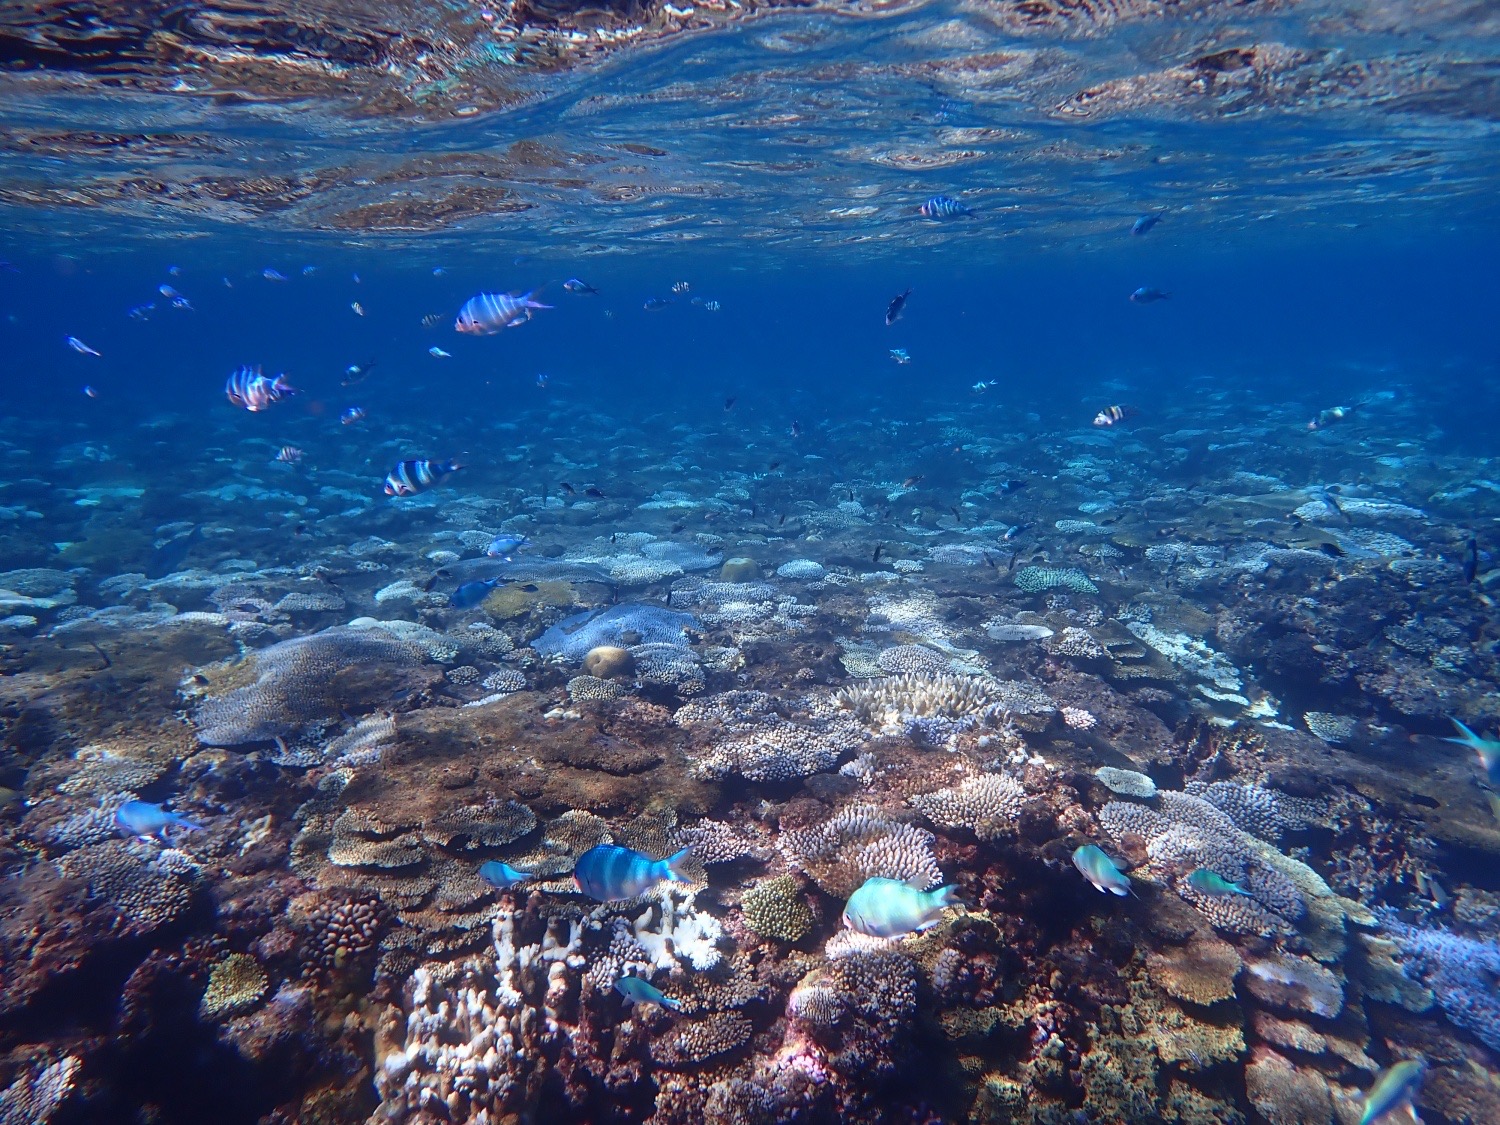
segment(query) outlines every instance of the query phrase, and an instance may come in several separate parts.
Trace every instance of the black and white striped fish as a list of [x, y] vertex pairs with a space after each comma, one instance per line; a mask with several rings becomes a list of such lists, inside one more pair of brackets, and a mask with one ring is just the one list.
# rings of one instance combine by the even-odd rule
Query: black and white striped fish
[[943, 195], [938, 195], [930, 198], [920, 206], [919, 213], [925, 218], [932, 220], [944, 220], [969, 216], [973, 213], [956, 199]]
[[412, 496], [440, 482], [464, 466], [452, 460], [437, 462], [426, 459], [408, 459], [400, 462], [387, 474], [384, 484], [385, 495], [399, 497]]
[[274, 379], [264, 376], [258, 366], [242, 366], [229, 376], [225, 385], [226, 396], [231, 404], [251, 412], [257, 412], [265, 409], [271, 404], [298, 393], [296, 389], [286, 383], [284, 374], [278, 374]]
[[482, 293], [470, 299], [460, 310], [455, 325], [456, 332], [474, 335], [493, 335], [529, 320], [533, 310], [552, 308], [534, 300], [533, 291], [523, 294], [502, 294]]

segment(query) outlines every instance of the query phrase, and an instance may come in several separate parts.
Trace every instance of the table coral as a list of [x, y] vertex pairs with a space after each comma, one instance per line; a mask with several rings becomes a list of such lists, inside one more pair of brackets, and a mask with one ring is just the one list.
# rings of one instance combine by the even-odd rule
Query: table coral
[[1028, 566], [1015, 571], [1014, 582], [1017, 588], [1028, 593], [1036, 593], [1055, 588], [1064, 588], [1080, 594], [1098, 594], [1098, 588], [1083, 572], [1074, 568], [1048, 568]]
[[821, 889], [837, 898], [846, 898], [868, 878], [879, 877], [906, 881], [922, 890], [940, 884], [943, 875], [931, 850], [934, 837], [928, 832], [892, 818], [875, 806], [851, 805], [818, 825], [782, 832], [776, 843], [788, 863], [807, 873]]

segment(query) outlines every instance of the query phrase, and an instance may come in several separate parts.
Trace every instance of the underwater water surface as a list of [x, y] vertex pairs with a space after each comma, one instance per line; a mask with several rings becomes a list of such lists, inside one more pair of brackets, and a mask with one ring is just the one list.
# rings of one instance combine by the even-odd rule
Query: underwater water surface
[[1500, 485], [1494, 12], [1487, 6], [1287, 4], [401, 5], [302, 0], [281, 10], [257, 5], [0, 5], [0, 1123], [973, 1123], [981, 1125], [1493, 1125], [1500, 1117]]

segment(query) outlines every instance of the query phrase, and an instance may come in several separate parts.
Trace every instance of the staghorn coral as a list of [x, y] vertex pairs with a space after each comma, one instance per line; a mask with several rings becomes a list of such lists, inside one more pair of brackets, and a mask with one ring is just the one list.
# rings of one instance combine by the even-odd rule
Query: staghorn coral
[[786, 862], [808, 874], [824, 892], [845, 899], [871, 876], [906, 881], [923, 890], [942, 882], [942, 873], [931, 851], [933, 834], [896, 820], [872, 805], [849, 806], [819, 825], [784, 832], [776, 842]]
[[254, 957], [245, 954], [231, 953], [214, 965], [210, 973], [208, 984], [199, 1004], [200, 1018], [209, 1021], [218, 1021], [251, 1010], [264, 996], [269, 986], [269, 978]]
[[1049, 589], [1064, 588], [1080, 594], [1098, 594], [1098, 588], [1082, 571], [1072, 568], [1061, 569], [1026, 566], [1015, 572], [1014, 581], [1017, 588], [1028, 593], [1038, 593]]
[[747, 927], [760, 935], [787, 942], [797, 942], [811, 930], [813, 922], [812, 912], [802, 898], [797, 880], [792, 875], [782, 875], [758, 881], [741, 899], [741, 908]]
[[991, 840], [1014, 831], [1027, 795], [1024, 786], [1016, 779], [1007, 775], [990, 773], [970, 776], [956, 786], [910, 797], [907, 802], [939, 827], [967, 829], [983, 840]]
[[410, 686], [424, 659], [422, 648], [378, 630], [344, 626], [284, 641], [253, 654], [254, 682], [200, 701], [193, 713], [200, 741], [212, 747], [295, 737], [311, 726], [333, 720], [347, 710], [367, 710], [386, 701], [397, 689]]

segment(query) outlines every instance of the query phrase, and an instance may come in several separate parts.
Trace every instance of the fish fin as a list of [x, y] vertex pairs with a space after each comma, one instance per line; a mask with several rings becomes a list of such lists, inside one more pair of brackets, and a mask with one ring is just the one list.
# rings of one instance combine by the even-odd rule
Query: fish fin
[[943, 906], [952, 906], [967, 907], [959, 896], [957, 884], [949, 884], [941, 887], [935, 892], [935, 902]]
[[680, 1011], [682, 1008], [682, 1002], [674, 998], [663, 995], [661, 1002], [662, 1006], [675, 1011]]
[[1462, 734], [1462, 738], [1447, 738], [1446, 741], [1473, 747], [1483, 740], [1472, 730], [1458, 720], [1450, 717], [1450, 721]]
[[687, 859], [691, 851], [690, 847], [685, 847], [665, 860], [671, 881], [691, 882], [694, 881], [679, 870], [680, 865]]

